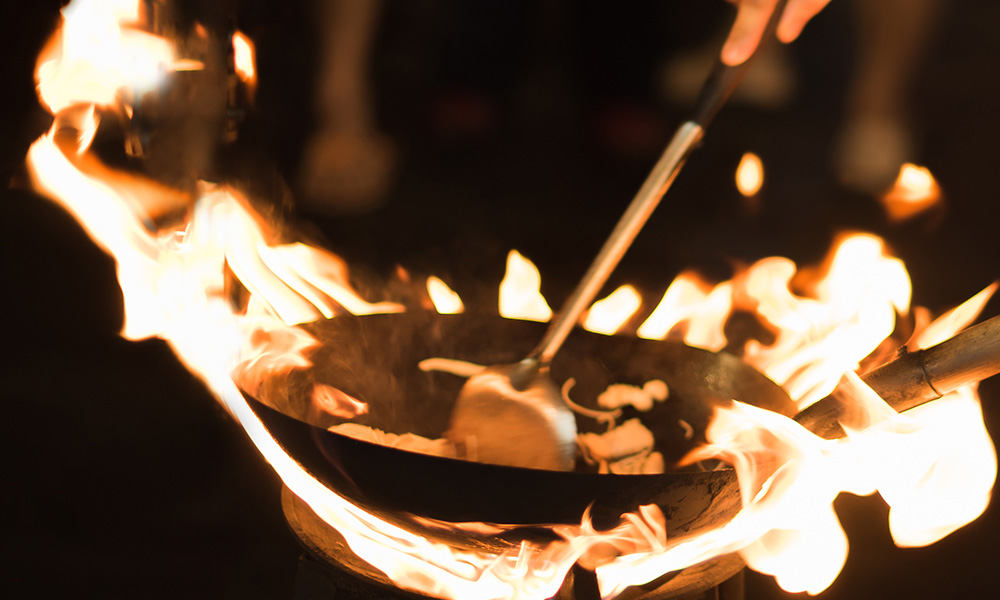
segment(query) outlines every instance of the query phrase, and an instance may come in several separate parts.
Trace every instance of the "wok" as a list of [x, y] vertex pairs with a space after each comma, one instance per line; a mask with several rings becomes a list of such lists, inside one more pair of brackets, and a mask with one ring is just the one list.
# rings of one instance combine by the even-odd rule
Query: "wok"
[[[616, 523], [622, 514], [645, 504], [658, 504], [668, 519], [668, 534], [677, 535], [729, 519], [739, 508], [738, 488], [733, 470], [685, 470], [653, 475], [614, 475], [585, 472], [561, 472], [483, 464], [393, 449], [326, 430], [343, 421], [313, 407], [309, 392], [316, 382], [328, 384], [370, 405], [368, 413], [349, 420], [397, 434], [409, 432], [433, 438], [441, 437], [464, 378], [446, 373], [420, 371], [418, 362], [431, 357], [456, 358], [486, 365], [511, 361], [531, 350], [545, 325], [481, 314], [440, 315], [420, 310], [406, 313], [358, 317], [343, 316], [305, 326], [323, 343], [311, 357], [315, 367], [270, 379], [248, 402], [284, 449], [322, 482], [364, 507], [400, 511], [452, 522], [478, 521], [509, 524], [579, 523], [589, 505], [594, 523], [600, 527]], [[629, 412], [621, 418], [639, 417], [654, 434], [657, 449], [671, 465], [702, 441], [713, 409], [734, 399], [792, 416], [796, 407], [781, 388], [733, 355], [692, 348], [674, 340], [657, 341], [625, 336], [606, 336], [575, 329], [552, 365], [552, 376], [558, 385], [571, 376], [577, 380], [571, 395], [577, 403], [596, 409], [595, 397], [611, 383], [641, 384], [659, 378], [668, 384], [670, 397], [647, 413]], [[579, 418], [580, 431], [602, 431], [604, 427], [586, 418]], [[690, 425], [690, 434], [680, 421]]]
[[[676, 536], [727, 522], [740, 508], [738, 488], [733, 470], [675, 470], [655, 475], [619, 475], [506, 467], [419, 454], [355, 439], [326, 430], [343, 421], [318, 410], [308, 397], [314, 383], [327, 383], [369, 404], [370, 412], [350, 420], [394, 433], [410, 432], [433, 438], [442, 436], [464, 378], [445, 373], [420, 371], [418, 362], [431, 357], [457, 358], [480, 364], [495, 364], [514, 360], [531, 349], [546, 325], [481, 314], [440, 315], [423, 310], [389, 315], [343, 316], [305, 326], [323, 343], [311, 357], [315, 367], [270, 379], [248, 402], [285, 450], [321, 481], [361, 505], [453, 522], [476, 521], [519, 525], [578, 523], [588, 506], [596, 527], [612, 526], [624, 514], [644, 504], [658, 504], [667, 519], [667, 533]], [[789, 416], [826, 438], [841, 435], [835, 419], [841, 409], [835, 394], [797, 415], [795, 405], [782, 388], [740, 359], [725, 352], [714, 353], [669, 340], [657, 341], [625, 336], [605, 336], [574, 329], [551, 367], [557, 385], [571, 377], [578, 381], [570, 395], [579, 404], [596, 409], [596, 396], [612, 383], [641, 384], [657, 378], [667, 383], [670, 397], [645, 414], [627, 409], [621, 420], [637, 416], [651, 430], [668, 466], [675, 463], [704, 440], [713, 409], [734, 399]], [[862, 377], [891, 405], [901, 411], [1000, 372], [1000, 317], [994, 317], [930, 349], [906, 353]], [[594, 420], [578, 418], [580, 432], [603, 430]]]

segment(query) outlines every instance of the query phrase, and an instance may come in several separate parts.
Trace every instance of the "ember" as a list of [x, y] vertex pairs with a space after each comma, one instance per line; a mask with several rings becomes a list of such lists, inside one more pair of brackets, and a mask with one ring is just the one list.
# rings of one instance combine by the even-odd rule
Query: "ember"
[[[914, 350], [952, 336], [975, 321], [995, 288], [988, 288], [962, 309], [928, 322], [925, 309], [910, 306], [910, 274], [877, 235], [851, 234], [839, 239], [823, 264], [801, 269], [788, 259], [773, 256], [736, 269], [729, 281], [715, 281], [687, 272], [674, 279], [653, 311], [641, 312], [647, 298], [635, 287], [625, 285], [589, 309], [577, 347], [560, 370], [584, 381], [599, 362], [591, 349], [650, 348], [649, 355], [667, 354], [677, 341], [712, 352], [726, 348], [779, 384], [795, 408], [781, 415], [752, 394], [699, 404], [706, 421], [671, 417], [669, 427], [623, 418], [609, 435], [588, 434], [585, 456], [602, 473], [647, 472], [681, 462], [722, 461], [734, 467], [721, 473], [738, 479], [739, 507], [723, 521], [675, 535], [675, 519], [654, 501], [626, 507], [616, 525], [599, 528], [587, 510], [537, 536], [538, 523], [452, 523], [414, 510], [394, 510], [358, 500], [309, 466], [271, 425], [282, 420], [256, 403], [278, 388], [290, 405], [303, 402], [351, 439], [368, 436], [382, 446], [414, 445], [427, 454], [451, 456], [433, 437], [367, 426], [411, 400], [405, 385], [397, 397], [363, 396], [343, 381], [324, 381], [324, 368], [354, 370], [352, 355], [365, 344], [391, 345], [393, 338], [330, 340], [316, 333], [324, 328], [376, 327], [375, 323], [430, 323], [461, 332], [483, 314], [494, 317], [493, 306], [474, 306], [436, 277], [428, 278], [426, 291], [441, 317], [407, 306], [407, 298], [371, 298], [354, 290], [346, 263], [328, 251], [285, 237], [266, 223], [247, 197], [228, 184], [201, 182], [189, 200], [190, 208], [179, 223], [157, 224], [134, 195], [147, 181], [131, 172], [103, 165], [92, 145], [109, 114], [131, 115], [134, 102], [176, 71], [197, 67], [166, 40], [143, 31], [139, 11], [129, 3], [76, 0], [38, 63], [39, 94], [54, 118], [51, 129], [31, 146], [27, 159], [33, 188], [65, 207], [114, 260], [127, 314], [122, 335], [131, 340], [159, 337], [207, 385], [289, 489], [291, 501], [340, 535], [355, 558], [397, 587], [440, 598], [547, 598], [557, 593], [576, 563], [594, 571], [601, 596], [609, 598], [669, 574], [736, 553], [753, 569], [771, 575], [788, 591], [821, 592], [835, 580], [847, 557], [847, 540], [831, 504], [840, 493], [881, 494], [891, 508], [888, 527], [899, 546], [930, 545], [976, 518], [987, 506], [996, 474], [995, 451], [984, 427], [974, 383], [921, 408], [900, 416], [854, 374], [882, 362], [910, 338]], [[639, 374], [622, 369], [573, 399], [590, 410], [621, 409], [654, 416], [684, 400], [685, 390], [654, 368]], [[552, 313], [541, 291], [542, 273], [522, 254], [510, 252], [495, 311], [507, 320], [547, 321]], [[848, 436], [835, 442], [815, 436], [789, 417], [834, 392], [855, 409], [841, 422]], [[405, 354], [400, 346], [389, 349], [424, 381], [441, 381], [417, 366], [428, 359], [483, 360], [478, 357]], [[727, 328], [737, 313], [749, 316], [764, 335], [735, 338]], [[255, 72], [246, 62], [246, 42], [233, 40], [234, 59], [244, 83], [254, 82]], [[667, 463], [657, 448], [662, 438], [694, 446]], [[600, 397], [612, 385], [632, 385], [646, 400]], [[705, 385], [728, 385], [725, 371], [697, 372]], [[403, 369], [367, 376], [394, 386]], [[608, 487], [632, 476], [599, 474]], [[521, 352], [520, 348], [481, 348], [482, 352]], [[415, 460], [394, 447], [392, 460]], [[617, 357], [625, 365], [639, 352]]]

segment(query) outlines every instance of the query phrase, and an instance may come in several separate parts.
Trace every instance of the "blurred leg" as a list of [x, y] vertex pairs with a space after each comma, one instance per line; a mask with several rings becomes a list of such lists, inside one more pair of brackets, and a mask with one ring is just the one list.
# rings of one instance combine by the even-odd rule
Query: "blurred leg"
[[300, 174], [300, 185], [304, 201], [313, 211], [335, 213], [362, 212], [376, 207], [382, 200], [389, 183], [394, 162], [393, 145], [377, 128], [369, 78], [372, 46], [377, 31], [381, 4], [380, 0], [318, 0], [313, 8], [320, 28], [320, 51], [315, 110], [319, 126], [307, 145]]
[[909, 125], [911, 105], [912, 84], [919, 67], [922, 52], [931, 33], [940, 4], [939, 0], [856, 0], [854, 7], [858, 32], [857, 62], [848, 93], [846, 120], [841, 130], [836, 157], [837, 168], [844, 183], [863, 191], [876, 193], [891, 184], [902, 163], [915, 160], [916, 148]]

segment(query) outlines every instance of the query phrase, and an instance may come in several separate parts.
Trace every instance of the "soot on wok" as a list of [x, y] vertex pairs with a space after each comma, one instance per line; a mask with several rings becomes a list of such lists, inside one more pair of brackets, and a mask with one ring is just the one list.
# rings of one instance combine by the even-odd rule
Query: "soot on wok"
[[[661, 506], [668, 520], [668, 531], [674, 535], [710, 525], [734, 514], [740, 504], [733, 471], [669, 472], [658, 475], [614, 475], [583, 472], [568, 473], [490, 465], [414, 453], [354, 439], [326, 430], [344, 421], [314, 407], [310, 392], [314, 383], [326, 383], [368, 404], [369, 412], [350, 421], [398, 434], [411, 433], [436, 439], [442, 435], [464, 378], [447, 373], [421, 371], [417, 363], [430, 357], [453, 358], [486, 365], [515, 362], [527, 354], [539, 340], [546, 325], [480, 314], [441, 315], [421, 310], [398, 314], [338, 317], [306, 326], [323, 343], [310, 357], [315, 366], [270, 379], [249, 402], [282, 446], [320, 480], [358, 503], [380, 509], [397, 510], [448, 521], [480, 521], [517, 524], [578, 523], [588, 505], [596, 524], [616, 522], [620, 515], [650, 502]], [[780, 387], [732, 355], [696, 349], [675, 341], [655, 341], [626, 336], [604, 336], [576, 329], [552, 364], [552, 376], [558, 385], [571, 376], [577, 382], [571, 393], [577, 403], [596, 409], [596, 397], [612, 383], [640, 385], [654, 378], [667, 382], [671, 396], [648, 413], [635, 413], [656, 438], [656, 448], [671, 465], [702, 441], [714, 407], [735, 399], [786, 414], [794, 413], [794, 406]], [[583, 416], [577, 420], [580, 431], [601, 431], [603, 426]], [[688, 437], [681, 419], [695, 432]]]

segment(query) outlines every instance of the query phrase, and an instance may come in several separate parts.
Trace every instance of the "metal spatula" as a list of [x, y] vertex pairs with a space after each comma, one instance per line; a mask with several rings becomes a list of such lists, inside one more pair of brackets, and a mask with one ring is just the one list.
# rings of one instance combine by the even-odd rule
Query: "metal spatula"
[[[741, 81], [753, 57], [734, 68], [717, 61], [700, 93], [694, 117], [681, 125], [577, 287], [554, 318], [539, 345], [523, 360], [515, 364], [491, 366], [470, 378], [460, 391], [446, 436], [451, 441], [465, 446], [470, 457], [479, 462], [521, 467], [557, 470], [573, 470], [576, 451], [576, 428], [574, 415], [566, 405], [549, 374], [549, 365], [570, 332], [600, 290], [679, 172], [686, 159], [702, 138], [705, 128]], [[786, 4], [783, 0], [778, 3], [765, 30], [763, 41], [771, 38]]]

